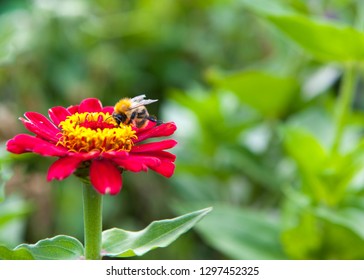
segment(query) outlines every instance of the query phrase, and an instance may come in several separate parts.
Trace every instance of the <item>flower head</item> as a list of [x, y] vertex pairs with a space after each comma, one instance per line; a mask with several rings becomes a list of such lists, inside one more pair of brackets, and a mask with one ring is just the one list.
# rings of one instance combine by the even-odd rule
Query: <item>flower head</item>
[[175, 123], [164, 123], [160, 125], [151, 122], [144, 128], [140, 129], [122, 123], [118, 125], [112, 116], [113, 110], [111, 106], [103, 107], [100, 101], [94, 98], [84, 99], [79, 105], [66, 108], [59, 106], [49, 109], [50, 120], [38, 112], [28, 112], [24, 114], [25, 118], [20, 118], [26, 128], [36, 135], [20, 134], [7, 141], [7, 151], [18, 154], [29, 152], [37, 153], [43, 156], [53, 156], [59, 158], [49, 168], [47, 177], [49, 181], [54, 179], [62, 180], [73, 174], [91, 182], [97, 191], [102, 194], [116, 194], [122, 189], [122, 171], [127, 170], [134, 172], [146, 171], [150, 169], [167, 177], [173, 176], [175, 156], [165, 150], [174, 147], [177, 143], [174, 139], [161, 140], [154, 142], [142, 143], [145, 139], [168, 136], [172, 135], [176, 129]]

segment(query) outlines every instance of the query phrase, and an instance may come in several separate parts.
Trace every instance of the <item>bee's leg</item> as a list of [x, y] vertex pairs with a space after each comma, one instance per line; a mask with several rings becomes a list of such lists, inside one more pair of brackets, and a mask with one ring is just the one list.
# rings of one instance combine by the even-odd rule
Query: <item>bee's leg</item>
[[159, 125], [163, 123], [163, 121], [157, 119], [156, 117], [152, 116], [148, 116], [147, 119], [151, 121], [157, 123], [155, 124]]

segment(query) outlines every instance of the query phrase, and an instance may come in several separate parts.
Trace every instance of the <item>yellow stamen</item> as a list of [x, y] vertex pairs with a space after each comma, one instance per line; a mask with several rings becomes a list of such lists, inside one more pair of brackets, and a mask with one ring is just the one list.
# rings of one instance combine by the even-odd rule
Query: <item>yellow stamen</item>
[[61, 145], [70, 151], [77, 152], [89, 152], [95, 150], [103, 152], [108, 151], [130, 151], [133, 145], [133, 139], [137, 138], [134, 131], [130, 125], [121, 124], [118, 126], [113, 117], [108, 113], [95, 112], [91, 113], [76, 113], [66, 118], [67, 119], [58, 124], [62, 131], [62, 136], [56, 145]]

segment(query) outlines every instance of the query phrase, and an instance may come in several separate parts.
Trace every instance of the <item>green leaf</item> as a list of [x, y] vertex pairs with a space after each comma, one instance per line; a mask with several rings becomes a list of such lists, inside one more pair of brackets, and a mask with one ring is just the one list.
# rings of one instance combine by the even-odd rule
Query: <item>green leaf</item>
[[238, 0], [238, 2], [248, 9], [263, 15], [265, 14], [272, 15], [289, 14], [294, 12], [290, 7], [286, 6], [279, 2], [281, 1], [261, 0], [253, 0], [255, 1], [247, 0]]
[[22, 244], [15, 248], [15, 250], [24, 249], [28, 250], [33, 257], [38, 260], [63, 260], [82, 259], [84, 254], [83, 245], [76, 239], [72, 237], [63, 235], [59, 235], [52, 238], [48, 238], [40, 241], [35, 244]]
[[[280, 242], [279, 220], [276, 214], [253, 210], [239, 208], [228, 205], [214, 205], [214, 211], [209, 215], [200, 223], [196, 227], [197, 231], [201, 234], [202, 238], [212, 247], [233, 259], [285, 259], [286, 257], [282, 249]], [[184, 204], [176, 208], [178, 212], [193, 207], [197, 205]]]
[[284, 190], [287, 198], [282, 205], [281, 232], [281, 241], [284, 247], [285, 252], [290, 258], [297, 259], [310, 259], [315, 258], [314, 252], [316, 252], [320, 246], [321, 238], [321, 233], [316, 216], [311, 213], [311, 199], [310, 197], [295, 189], [287, 186]]
[[33, 260], [34, 258], [30, 252], [25, 248], [21, 248], [12, 250], [4, 246], [0, 246], [0, 260]]
[[[14, 221], [15, 220], [19, 220], [24, 217], [28, 214], [30, 213], [31, 207], [29, 203], [27, 203], [21, 198], [15, 195], [11, 195], [2, 203], [0, 205], [0, 228], [1, 228], [5, 226], [10, 222]], [[1, 237], [0, 240], [2, 239]]]
[[327, 153], [325, 149], [317, 139], [309, 132], [302, 128], [298, 127], [291, 126], [286, 126], [283, 130], [284, 140], [284, 144], [286, 149], [288, 153], [296, 162], [300, 168], [304, 170], [317, 171], [321, 170], [325, 161], [327, 157]]
[[13, 247], [20, 243], [23, 239], [24, 232], [25, 228], [26, 218], [31, 212], [31, 205], [22, 198], [14, 194], [10, 194], [4, 202], [0, 203], [0, 244], [5, 244], [9, 247]]
[[226, 75], [212, 71], [208, 75], [208, 79], [216, 88], [235, 92], [241, 102], [245, 103], [259, 112], [263, 115], [269, 117], [277, 117], [283, 115], [289, 109], [291, 104], [298, 93], [298, 84], [297, 80], [291, 77], [280, 76], [276, 76], [268, 73], [256, 71], [244, 71]]
[[316, 210], [316, 215], [334, 224], [342, 226], [348, 229], [357, 235], [364, 240], [364, 213], [362, 209], [352, 208], [337, 209], [337, 210], [332, 209], [324, 207], [321, 207]]
[[341, 25], [337, 23], [325, 21], [320, 21], [297, 15], [272, 15], [267, 17], [270, 22], [271, 22], [286, 35], [310, 54], [320, 60], [327, 61], [349, 62], [360, 61], [364, 60], [364, 33], [361, 32], [349, 26]]
[[172, 219], [157, 221], [153, 222], [143, 230], [136, 232], [127, 231], [116, 228], [104, 231], [102, 237], [102, 246], [103, 250], [102, 254], [105, 256], [116, 257], [120, 257], [141, 256], [150, 251], [159, 247], [166, 247], [174, 241], [181, 235], [190, 229], [208, 213], [213, 209], [211, 208], [208, 208], [186, 214], [182, 216]]

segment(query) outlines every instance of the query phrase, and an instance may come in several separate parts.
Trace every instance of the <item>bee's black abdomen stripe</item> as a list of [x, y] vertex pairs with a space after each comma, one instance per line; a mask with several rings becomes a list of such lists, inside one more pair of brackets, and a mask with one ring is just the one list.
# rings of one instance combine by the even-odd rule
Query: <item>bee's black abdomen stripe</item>
[[135, 111], [133, 112], [132, 113], [130, 117], [130, 121], [134, 120], [137, 116], [137, 112]]
[[146, 109], [145, 109], [141, 110], [141, 111], [137, 113], [137, 117], [140, 118], [144, 118], [147, 114], [147, 113]]

